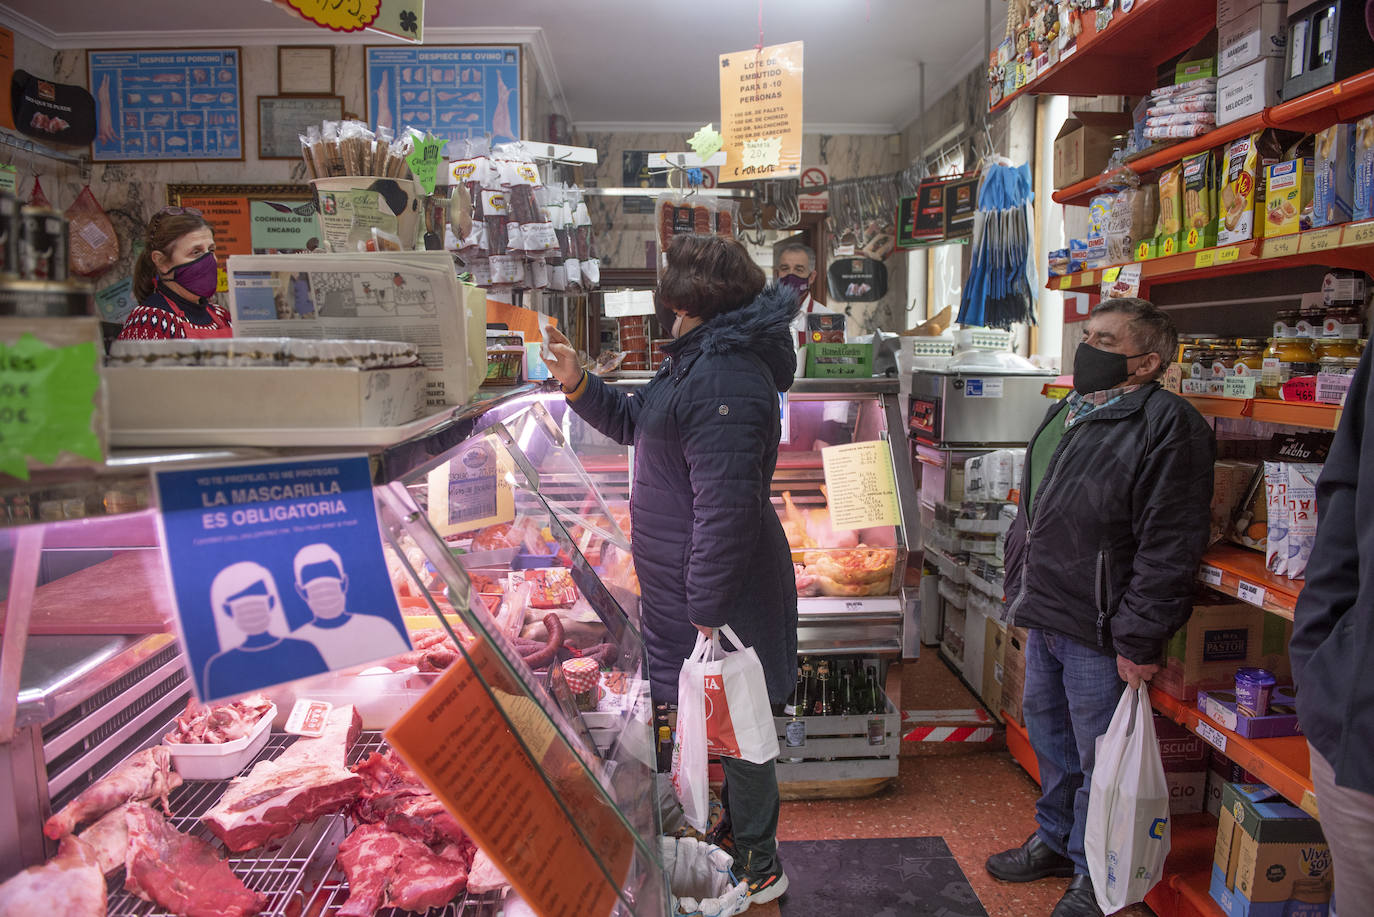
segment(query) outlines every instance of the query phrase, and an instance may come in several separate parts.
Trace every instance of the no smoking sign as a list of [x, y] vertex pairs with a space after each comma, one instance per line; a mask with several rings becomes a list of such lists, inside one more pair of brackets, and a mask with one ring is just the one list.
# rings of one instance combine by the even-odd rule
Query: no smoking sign
[[[827, 186], [829, 181], [828, 173], [821, 167], [804, 167], [801, 173], [800, 178], [799, 210], [803, 212], [824, 213], [828, 211], [829, 193]], [[819, 187], [825, 189], [818, 191], [810, 191], [806, 189]]]

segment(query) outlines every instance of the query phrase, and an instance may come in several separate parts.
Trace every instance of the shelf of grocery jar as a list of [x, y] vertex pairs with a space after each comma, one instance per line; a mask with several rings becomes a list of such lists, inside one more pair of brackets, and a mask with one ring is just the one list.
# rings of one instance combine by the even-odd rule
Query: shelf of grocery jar
[[1306, 427], [1324, 430], [1335, 430], [1340, 420], [1342, 409], [1340, 405], [1309, 402], [1291, 402], [1269, 399], [1246, 399], [1204, 395], [1186, 395], [1182, 396], [1204, 416], [1235, 418], [1248, 418], [1259, 422]]
[[[1140, 266], [1142, 296], [1149, 284], [1174, 282], [1311, 265], [1358, 270], [1367, 269], [1374, 257], [1374, 220], [1365, 220], [1276, 237], [1209, 248], [1134, 263]], [[1050, 277], [1046, 288], [1074, 292], [1098, 292], [1103, 274], [1126, 265], [1114, 265], [1109, 267]]]
[[1265, 554], [1228, 544], [1219, 544], [1209, 549], [1204, 555], [1198, 573], [1198, 580], [1216, 590], [1289, 620], [1293, 619], [1297, 599], [1303, 587], [1303, 581], [1276, 575], [1267, 570]]
[[1094, 13], [1083, 13], [1082, 30], [1074, 45], [1060, 53], [1059, 61], [990, 108], [990, 112], [999, 111], [1019, 96], [1043, 94], [1094, 95], [1143, 95], [1154, 89], [1157, 65], [1189, 49], [1215, 26], [1215, 10], [1212, 4], [1201, 5], [1192, 0], [1138, 0], [1129, 12], [1117, 12], [1103, 29], [1098, 32]]
[[1309, 770], [1309, 753], [1305, 736], [1293, 736], [1259, 739], [1249, 739], [1223, 727], [1201, 713], [1196, 707], [1175, 698], [1156, 688], [1150, 688], [1152, 706], [1162, 714], [1202, 738], [1231, 760], [1313, 817], [1317, 816], [1316, 802]]
[[[1305, 132], [1312, 132], [1342, 121], [1348, 121], [1374, 110], [1374, 70], [1369, 70], [1291, 100], [1270, 107], [1259, 113], [1219, 127], [1204, 135], [1151, 151], [1128, 161], [1127, 166], [1138, 175], [1146, 175], [1195, 153], [1216, 148], [1233, 140], [1268, 127]], [[1052, 196], [1056, 203], [1084, 206], [1098, 192], [1099, 174], [1057, 191]]]
[[1166, 860], [1161, 879], [1146, 896], [1145, 902], [1158, 917], [1222, 917], [1224, 911], [1210, 896], [1211, 869], [1214, 856], [1218, 823], [1208, 812], [1177, 815], [1171, 820], [1170, 852]]

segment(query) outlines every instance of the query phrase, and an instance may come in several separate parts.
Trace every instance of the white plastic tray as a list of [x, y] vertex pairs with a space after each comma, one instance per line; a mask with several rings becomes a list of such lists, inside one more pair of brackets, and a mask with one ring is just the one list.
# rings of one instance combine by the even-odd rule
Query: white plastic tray
[[277, 710], [275, 703], [261, 716], [248, 736], [226, 743], [192, 744], [165, 744], [177, 772], [185, 780], [222, 780], [231, 778], [239, 774], [267, 743]]

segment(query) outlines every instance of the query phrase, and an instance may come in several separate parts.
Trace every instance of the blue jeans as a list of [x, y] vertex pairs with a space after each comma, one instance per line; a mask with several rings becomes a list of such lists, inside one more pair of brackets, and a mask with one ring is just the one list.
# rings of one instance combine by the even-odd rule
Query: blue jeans
[[1088, 875], [1083, 844], [1096, 739], [1106, 732], [1126, 684], [1118, 676], [1116, 658], [1059, 635], [1031, 628], [1027, 639], [1023, 712], [1030, 740], [1038, 761], [1042, 792], [1036, 807], [1039, 838], [1050, 848], [1072, 860], [1077, 874]]

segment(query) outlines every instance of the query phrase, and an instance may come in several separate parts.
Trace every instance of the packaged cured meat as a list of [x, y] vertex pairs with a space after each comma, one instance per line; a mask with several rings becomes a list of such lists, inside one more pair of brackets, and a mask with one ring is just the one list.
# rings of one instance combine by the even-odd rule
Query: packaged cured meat
[[87, 184], [66, 212], [66, 217], [69, 222], [69, 255], [71, 272], [80, 276], [95, 277], [114, 266], [119, 257], [119, 243], [114, 227]]
[[532, 570], [525, 580], [529, 585], [529, 605], [534, 608], [545, 609], [570, 607], [578, 599], [578, 592], [568, 570], [564, 568], [553, 567]]

